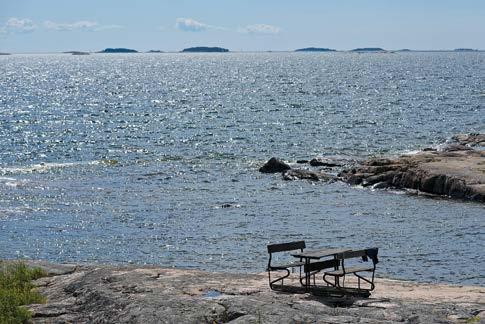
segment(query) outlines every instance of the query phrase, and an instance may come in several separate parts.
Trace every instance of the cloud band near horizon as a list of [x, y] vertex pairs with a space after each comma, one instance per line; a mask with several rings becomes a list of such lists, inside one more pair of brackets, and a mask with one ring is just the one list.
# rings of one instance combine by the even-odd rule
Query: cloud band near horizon
[[257, 24], [247, 25], [244, 27], [239, 27], [238, 29], [234, 30], [225, 27], [210, 25], [196, 20], [192, 18], [176, 18], [175, 25], [174, 24], [175, 29], [185, 32], [201, 32], [211, 30], [233, 31], [241, 33], [256, 34], [279, 34], [282, 28], [275, 26], [267, 24]]
[[[104, 25], [95, 21], [83, 20], [72, 22], [58, 22], [47, 20], [38, 25], [32, 20], [27, 18], [10, 17], [0, 28], [0, 34], [30, 33], [40, 28], [50, 31], [99, 31], [113, 29], [120, 29], [125, 27], [119, 25]], [[253, 24], [235, 29], [231, 29], [224, 27], [207, 24], [196, 20], [192, 18], [176, 18], [174, 28], [179, 31], [188, 32], [219, 31], [225, 31], [252, 34], [263, 34], [274, 35], [280, 33], [281, 28], [276, 26], [265, 24]]]
[[25, 33], [29, 33], [41, 28], [46, 30], [55, 31], [99, 31], [111, 29], [120, 29], [124, 27], [120, 25], [103, 25], [95, 21], [83, 20], [77, 21], [70, 23], [61, 23], [48, 20], [44, 21], [42, 24], [38, 25], [30, 19], [24, 18], [10, 17], [0, 28], [0, 33], [5, 34]]

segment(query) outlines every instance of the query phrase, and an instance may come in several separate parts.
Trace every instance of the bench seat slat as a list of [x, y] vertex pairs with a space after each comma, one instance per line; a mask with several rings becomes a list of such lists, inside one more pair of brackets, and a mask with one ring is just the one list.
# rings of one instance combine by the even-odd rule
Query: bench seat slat
[[332, 271], [325, 272], [325, 274], [329, 275], [338, 276], [343, 276], [344, 274], [354, 273], [364, 271], [374, 271], [374, 269], [373, 267], [365, 266], [355, 266], [351, 267], [345, 268], [345, 273], [344, 273], [343, 269], [340, 269]]

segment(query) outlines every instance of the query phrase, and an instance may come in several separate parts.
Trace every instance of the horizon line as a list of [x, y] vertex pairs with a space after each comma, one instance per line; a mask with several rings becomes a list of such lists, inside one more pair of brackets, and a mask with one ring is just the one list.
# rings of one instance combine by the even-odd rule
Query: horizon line
[[[312, 51], [318, 53], [346, 52], [385, 52], [389, 53], [394, 52], [484, 52], [485, 49], [471, 48], [438, 49], [411, 49], [407, 48], [391, 49], [386, 49], [378, 47], [361, 47], [350, 49], [344, 49], [346, 50], [320, 47], [310, 47], [305, 47], [287, 50], [272, 49], [262, 50], [228, 50], [228, 52], [237, 53], [266, 53], [271, 52], [282, 53], [295, 52], [299, 50], [310, 48], [325, 49], [321, 51]], [[67, 50], [59, 51], [27, 51], [23, 52], [7, 51], [0, 51], [0, 54], [11, 54], [9, 55], [18, 54], [71, 54], [71, 52], [77, 52], [93, 54], [140, 54], [144, 53], [149, 54], [177, 53], [186, 54], [191, 52], [181, 52], [184, 50], [159, 50], [149, 49], [147, 50], [134, 50], [137, 52], [129, 53], [104, 53], [102, 51]], [[121, 49], [128, 49], [132, 50], [132, 48], [124, 47], [118, 47]], [[368, 50], [365, 49], [380, 49], [376, 51]], [[158, 52], [154, 52], [150, 53], [150, 51], [160, 51]], [[306, 52], [312, 52], [311, 49]], [[192, 46], [196, 48], [200, 46]], [[212, 47], [219, 47], [217, 46], [209, 46]], [[186, 49], [191, 47], [187, 47]]]

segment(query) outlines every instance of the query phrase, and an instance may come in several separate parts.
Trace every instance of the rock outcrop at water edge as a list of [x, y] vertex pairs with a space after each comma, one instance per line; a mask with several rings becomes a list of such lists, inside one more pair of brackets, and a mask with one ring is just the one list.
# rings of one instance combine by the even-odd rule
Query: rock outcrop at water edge
[[410, 189], [429, 194], [446, 196], [454, 198], [485, 202], [485, 150], [474, 150], [472, 146], [479, 146], [485, 144], [485, 134], [471, 134], [469, 135], [457, 135], [453, 137], [454, 143], [449, 143], [437, 149], [427, 149], [411, 155], [402, 155], [396, 158], [372, 158], [353, 168], [344, 171], [339, 174], [349, 184], [367, 187], [371, 186], [381, 188], [391, 187], [401, 189]]
[[316, 181], [321, 180], [327, 181], [340, 180], [352, 185], [359, 185], [376, 189], [390, 188], [412, 190], [423, 193], [480, 202], [485, 202], [485, 143], [485, 134], [473, 133], [471, 134], [459, 134], [452, 137], [450, 142], [440, 145], [436, 148], [426, 148], [414, 154], [406, 154], [396, 157], [386, 157], [370, 158], [362, 162], [342, 161], [320, 157], [309, 160], [300, 160], [296, 161], [298, 165], [309, 164], [309, 168], [300, 167], [294, 170], [289, 164], [273, 157], [259, 170], [265, 173], [274, 173], [281, 172], [284, 180], [295, 180], [300, 179]]

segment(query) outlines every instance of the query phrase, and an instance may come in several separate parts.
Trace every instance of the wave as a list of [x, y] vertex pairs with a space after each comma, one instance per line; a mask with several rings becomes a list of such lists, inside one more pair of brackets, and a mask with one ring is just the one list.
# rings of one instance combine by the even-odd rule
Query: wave
[[23, 179], [21, 180], [13, 178], [7, 177], [0, 177], [0, 184], [7, 187], [13, 188], [17, 188], [25, 186], [27, 184], [28, 180]]
[[[42, 163], [24, 166], [14, 167], [0, 167], [0, 175], [20, 174], [37, 173], [45, 173], [50, 171], [54, 169], [60, 169], [81, 166], [93, 165], [108, 164], [113, 164], [110, 159], [106, 161], [102, 160], [100, 161], [74, 162], [56, 163]], [[7, 177], [2, 179], [8, 179]]]

